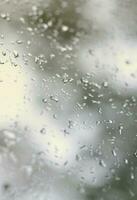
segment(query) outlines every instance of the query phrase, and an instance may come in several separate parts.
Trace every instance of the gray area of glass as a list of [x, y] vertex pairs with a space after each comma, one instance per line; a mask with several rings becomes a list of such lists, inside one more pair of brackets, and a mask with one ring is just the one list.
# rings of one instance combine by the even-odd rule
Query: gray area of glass
[[137, 0], [131, 0], [68, 0], [17, 0], [0, 0], [0, 200], [133, 200], [137, 199], [137, 118], [137, 25]]

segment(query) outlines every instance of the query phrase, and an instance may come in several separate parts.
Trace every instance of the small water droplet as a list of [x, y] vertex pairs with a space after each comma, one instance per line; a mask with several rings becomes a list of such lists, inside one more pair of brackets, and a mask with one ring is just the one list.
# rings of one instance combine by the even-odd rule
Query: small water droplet
[[116, 152], [113, 148], [112, 153], [112, 154], [115, 158], [117, 156]]
[[81, 83], [88, 84], [88, 79], [82, 77], [81, 79]]
[[68, 128], [70, 128], [70, 129], [74, 126], [74, 122], [71, 120], [69, 120], [68, 123]]
[[58, 102], [59, 101], [57, 97], [52, 95], [51, 94], [50, 99], [56, 102]]
[[103, 83], [103, 87], [108, 87], [108, 82], [106, 81], [104, 82]]
[[125, 159], [125, 164], [128, 164], [128, 159]]
[[45, 98], [43, 98], [42, 101], [43, 103], [47, 103], [47, 99]]
[[15, 50], [14, 49], [13, 54], [15, 58], [19, 57], [19, 55], [17, 51]]
[[105, 167], [106, 167], [106, 165], [104, 161], [102, 160], [100, 160], [99, 163], [100, 166]]
[[5, 56], [6, 56], [6, 51], [2, 51], [2, 55]]
[[21, 44], [24, 43], [20, 40], [17, 40], [16, 42], [17, 44]]
[[121, 135], [122, 134], [123, 126], [121, 124], [119, 127], [119, 134]]
[[62, 26], [62, 31], [64, 32], [68, 31], [69, 27], [65, 25]]
[[45, 128], [42, 128], [40, 131], [41, 134], [46, 134], [47, 132]]
[[4, 64], [5, 63], [4, 60], [0, 59], [0, 64]]
[[7, 18], [7, 14], [5, 13], [1, 13], [1, 15], [0, 15], [2, 19], [6, 19]]
[[133, 172], [131, 172], [131, 179], [134, 180], [135, 178]]

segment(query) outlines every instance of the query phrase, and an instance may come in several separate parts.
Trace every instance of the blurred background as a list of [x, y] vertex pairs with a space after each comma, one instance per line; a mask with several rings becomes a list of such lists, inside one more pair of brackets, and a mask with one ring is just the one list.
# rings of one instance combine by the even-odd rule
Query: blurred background
[[137, 6], [136, 0], [74, 0], [4, 0], [0, 0], [0, 200], [125, 200], [137, 200], [137, 113]]

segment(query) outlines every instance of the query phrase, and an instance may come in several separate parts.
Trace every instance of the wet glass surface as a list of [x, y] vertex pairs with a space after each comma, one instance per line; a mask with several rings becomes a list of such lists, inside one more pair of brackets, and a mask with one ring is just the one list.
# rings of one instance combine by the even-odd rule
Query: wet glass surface
[[0, 200], [100, 200], [137, 200], [137, 194], [137, 114], [137, 33], [137, 4], [136, 0], [84, 0], [67, 1], [63, 0], [24, 0], [20, 1], [14, 0], [0, 0]]

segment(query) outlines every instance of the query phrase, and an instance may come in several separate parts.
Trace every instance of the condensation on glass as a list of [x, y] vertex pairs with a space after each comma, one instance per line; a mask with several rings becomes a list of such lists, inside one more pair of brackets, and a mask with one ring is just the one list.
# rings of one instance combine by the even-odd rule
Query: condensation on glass
[[68, 0], [24, 0], [20, 1], [14, 0], [0, 0], [0, 200], [100, 200], [137, 200], [137, 194], [137, 140], [137, 44], [137, 22], [136, 18], [137, 8], [137, 0], [84, 0]]

